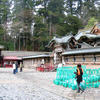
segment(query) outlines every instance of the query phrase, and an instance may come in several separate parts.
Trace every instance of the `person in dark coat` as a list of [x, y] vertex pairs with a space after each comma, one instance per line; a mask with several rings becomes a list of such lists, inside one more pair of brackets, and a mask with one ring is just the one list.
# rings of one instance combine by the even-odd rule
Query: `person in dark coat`
[[16, 73], [18, 73], [18, 62], [16, 62]]
[[20, 72], [22, 72], [23, 67], [23, 63], [21, 61], [20, 63]]
[[79, 93], [81, 89], [82, 93], [83, 91], [80, 86], [80, 84], [82, 81], [83, 69], [81, 68], [81, 64], [79, 64], [78, 63], [76, 72], [73, 72], [77, 75], [76, 76], [77, 81], [76, 79], [78, 87], [78, 91], [77, 92]]

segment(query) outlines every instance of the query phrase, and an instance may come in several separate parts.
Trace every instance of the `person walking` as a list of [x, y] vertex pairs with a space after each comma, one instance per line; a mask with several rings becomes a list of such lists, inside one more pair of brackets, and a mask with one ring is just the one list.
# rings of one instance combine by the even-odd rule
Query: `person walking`
[[17, 74], [18, 72], [18, 62], [16, 62], [16, 70], [15, 68]]
[[20, 72], [22, 72], [23, 64], [24, 63], [20, 62]]
[[82, 81], [83, 69], [81, 68], [81, 64], [79, 64], [78, 63], [76, 72], [73, 72], [77, 75], [76, 76], [77, 81], [76, 79], [78, 88], [77, 93], [80, 93], [80, 89], [83, 93], [85, 91], [81, 89], [80, 84]]
[[13, 74], [16, 74], [16, 65], [14, 61], [13, 64]]

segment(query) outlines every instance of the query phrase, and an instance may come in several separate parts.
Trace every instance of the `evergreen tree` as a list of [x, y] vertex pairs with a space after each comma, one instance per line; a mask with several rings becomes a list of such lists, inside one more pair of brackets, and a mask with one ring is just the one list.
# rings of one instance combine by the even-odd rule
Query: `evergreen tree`
[[[11, 50], [15, 49], [24, 50], [33, 50], [44, 51], [48, 49], [45, 47], [54, 35], [55, 36], [64, 36], [70, 33], [71, 34], [77, 34], [78, 31], [82, 26], [83, 28], [82, 24], [87, 27], [88, 25], [92, 25], [91, 22], [92, 20], [93, 22], [93, 18], [99, 21], [100, 21], [100, 17], [99, 19], [100, 13], [99, 0], [0, 0], [0, 35], [1, 35], [0, 39], [0, 43], [5, 45], [4, 46], [7, 48], [10, 48]], [[9, 39], [9, 42], [5, 42], [8, 41]]]
[[74, 14], [75, 16], [76, 12], [76, 6], [77, 8], [76, 4], [76, 0], [65, 0], [66, 4], [65, 2], [66, 6], [66, 11], [69, 15], [73, 15]]
[[[16, 36], [16, 41], [18, 41], [16, 45], [17, 45], [17, 48], [25, 50], [25, 49], [28, 50], [32, 49], [31, 45], [30, 45], [31, 43], [32, 32], [31, 31], [31, 26], [33, 25], [34, 19], [33, 20], [34, 12], [34, 2], [35, 4], [34, 0], [20, 0], [22, 1], [18, 0], [14, 0], [14, 4], [13, 15], [14, 15], [13, 17], [12, 32], [13, 35]], [[31, 46], [29, 48], [28, 44], [29, 45]]]

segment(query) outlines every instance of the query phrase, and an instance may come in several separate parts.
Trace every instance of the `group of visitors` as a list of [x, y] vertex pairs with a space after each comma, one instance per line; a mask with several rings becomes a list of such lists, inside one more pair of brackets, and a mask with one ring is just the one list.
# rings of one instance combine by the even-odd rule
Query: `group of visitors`
[[13, 74], [16, 74], [18, 71], [18, 67], [20, 70], [21, 73], [23, 68], [23, 63], [21, 61], [19, 65], [17, 62], [13, 62]]

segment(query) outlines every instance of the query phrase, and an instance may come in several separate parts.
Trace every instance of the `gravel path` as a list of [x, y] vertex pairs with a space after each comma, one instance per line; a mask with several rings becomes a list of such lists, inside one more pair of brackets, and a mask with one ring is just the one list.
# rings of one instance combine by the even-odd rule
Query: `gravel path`
[[0, 71], [0, 100], [100, 100], [100, 88], [94, 88], [86, 89], [84, 93], [80, 94], [75, 93], [77, 92], [69, 88], [65, 88], [65, 87], [53, 84], [53, 81], [56, 77], [56, 72], [37, 72], [32, 69], [24, 69], [24, 71], [22, 72], [18, 72], [16, 75], [12, 74], [12, 69], [10, 69], [4, 68], [6, 69], [1, 68]]
[[[21, 73], [18, 73], [15, 75], [12, 74], [12, 69], [0, 69], [0, 100], [69, 100], [65, 98], [49, 91], [46, 89], [40, 86], [40, 83], [43, 83], [44, 85], [45, 86], [43, 79], [44, 78], [46, 74], [44, 72], [43, 74], [41, 73], [36, 72], [32, 71], [27, 71], [27, 70]], [[39, 80], [37, 75], [40, 74], [38, 75], [42, 77], [39, 77]], [[49, 79], [49, 76], [46, 78]], [[36, 78], [35, 76], [36, 76], [37, 76]]]

